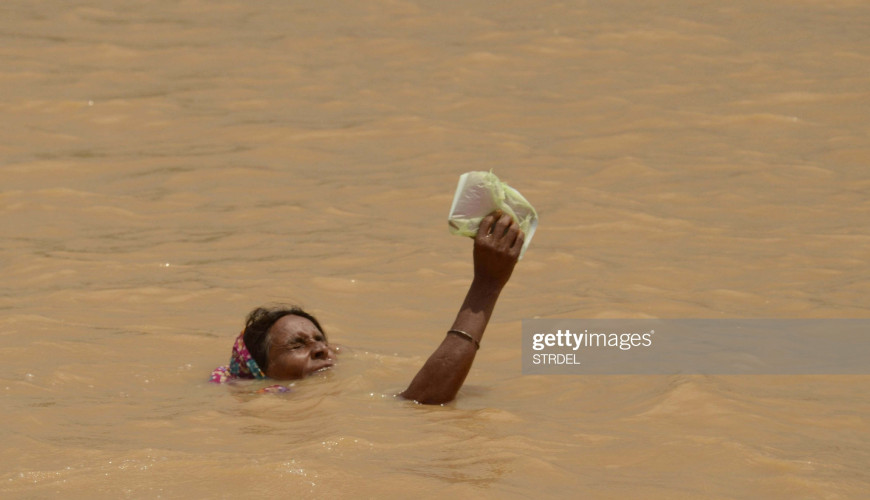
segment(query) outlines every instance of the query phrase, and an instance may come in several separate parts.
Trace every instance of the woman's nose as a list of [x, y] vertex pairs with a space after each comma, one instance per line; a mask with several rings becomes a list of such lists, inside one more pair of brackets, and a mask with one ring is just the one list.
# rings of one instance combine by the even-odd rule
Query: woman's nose
[[311, 350], [311, 357], [314, 359], [325, 359], [328, 354], [328, 349], [327, 345], [323, 342], [315, 342]]

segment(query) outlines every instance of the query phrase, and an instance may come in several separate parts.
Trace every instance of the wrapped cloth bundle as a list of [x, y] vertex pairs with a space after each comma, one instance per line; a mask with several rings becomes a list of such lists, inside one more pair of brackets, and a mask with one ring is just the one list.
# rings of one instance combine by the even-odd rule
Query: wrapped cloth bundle
[[453, 234], [475, 238], [482, 218], [498, 209], [511, 216], [519, 225], [525, 236], [524, 243], [519, 257], [521, 260], [530, 243], [537, 227], [538, 217], [534, 207], [515, 189], [502, 182], [493, 172], [474, 171], [463, 174], [460, 178], [448, 218], [449, 231]]

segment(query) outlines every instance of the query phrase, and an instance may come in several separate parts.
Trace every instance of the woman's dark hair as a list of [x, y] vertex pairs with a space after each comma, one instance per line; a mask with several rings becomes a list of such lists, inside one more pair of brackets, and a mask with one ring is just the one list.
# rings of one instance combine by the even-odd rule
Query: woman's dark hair
[[246, 320], [244, 335], [244, 342], [251, 355], [264, 373], [268, 370], [269, 332], [270, 328], [281, 318], [288, 315], [300, 316], [311, 321], [326, 338], [326, 334], [320, 324], [315, 317], [296, 306], [278, 306], [274, 307], [259, 307], [250, 312]]

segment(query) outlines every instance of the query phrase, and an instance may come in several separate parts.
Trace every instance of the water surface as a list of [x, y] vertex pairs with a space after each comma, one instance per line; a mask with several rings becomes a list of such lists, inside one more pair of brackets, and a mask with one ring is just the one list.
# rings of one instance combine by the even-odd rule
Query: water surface
[[[520, 320], [532, 317], [868, 318], [870, 222], [870, 6], [860, 1], [610, 2], [322, 2], [154, 1], [10, 1], [0, 6], [0, 354], [1, 358], [0, 494], [12, 498], [168, 498], [295, 495], [303, 498], [413, 496], [652, 498], [862, 498], [870, 486], [870, 401], [864, 376], [521, 376]], [[456, 403], [425, 408], [395, 399], [450, 326], [471, 278], [470, 241], [448, 235], [445, 219], [458, 176], [467, 170], [492, 170], [528, 197], [542, 217], [536, 237], [501, 298], [473, 369]], [[291, 396], [259, 396], [206, 383], [209, 370], [223, 363], [249, 309], [270, 302], [300, 303], [318, 316], [333, 339], [350, 347], [335, 370], [297, 383]]]

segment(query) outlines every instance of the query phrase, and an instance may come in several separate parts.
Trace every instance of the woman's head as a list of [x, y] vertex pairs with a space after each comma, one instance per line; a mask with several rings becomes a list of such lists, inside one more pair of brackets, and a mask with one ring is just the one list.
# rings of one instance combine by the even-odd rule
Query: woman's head
[[335, 354], [328, 344], [326, 336], [320, 324], [312, 315], [297, 307], [277, 307], [269, 308], [261, 307], [254, 310], [248, 315], [244, 335], [244, 342], [254, 359], [265, 374], [271, 378], [287, 380], [301, 378], [321, 369], [331, 367], [335, 361]]

